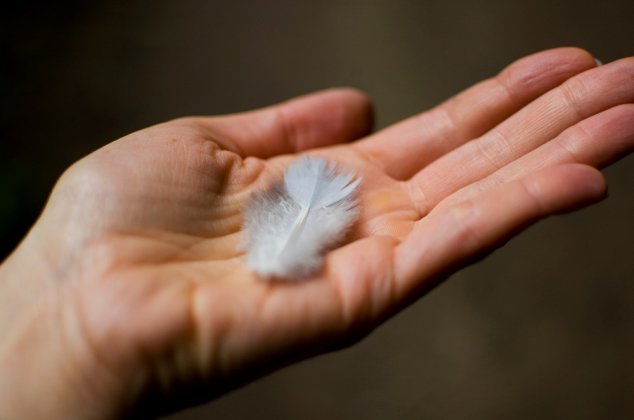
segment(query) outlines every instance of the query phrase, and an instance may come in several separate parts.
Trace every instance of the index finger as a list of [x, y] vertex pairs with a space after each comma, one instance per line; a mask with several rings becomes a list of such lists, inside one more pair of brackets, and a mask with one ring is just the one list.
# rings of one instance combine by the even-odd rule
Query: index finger
[[470, 140], [483, 134], [544, 93], [556, 87], [573, 76], [598, 65], [591, 54], [578, 48], [559, 48], [538, 53], [521, 59], [510, 65], [495, 77], [479, 83], [435, 108], [385, 129], [354, 145], [356, 149], [380, 167], [389, 175], [397, 179], [407, 179], [434, 160]]

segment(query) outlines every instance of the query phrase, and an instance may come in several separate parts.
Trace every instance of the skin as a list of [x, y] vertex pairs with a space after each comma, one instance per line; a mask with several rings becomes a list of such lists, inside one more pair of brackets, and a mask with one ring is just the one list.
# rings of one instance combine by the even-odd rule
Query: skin
[[[634, 58], [624, 59], [599, 67], [591, 55], [581, 49], [566, 48], [542, 52], [519, 60], [493, 78], [480, 83], [431, 110], [371, 135], [372, 106], [363, 94], [351, 89], [331, 89], [260, 110], [227, 116], [178, 119], [136, 132], [101, 148], [69, 168], [59, 180], [40, 219], [14, 253], [0, 267], [0, 419], [59, 418], [106, 419], [127, 415], [142, 417], [167, 413], [208, 400], [293, 361], [350, 345], [451, 274], [498, 247], [533, 222], [553, 214], [571, 211], [604, 198], [607, 184], [598, 169], [628, 154], [634, 147]], [[322, 273], [302, 282], [265, 282], [246, 269], [240, 249], [242, 209], [250, 193], [279, 178], [288, 165], [303, 153], [320, 156], [362, 176], [360, 219], [346, 244], [328, 253]]]

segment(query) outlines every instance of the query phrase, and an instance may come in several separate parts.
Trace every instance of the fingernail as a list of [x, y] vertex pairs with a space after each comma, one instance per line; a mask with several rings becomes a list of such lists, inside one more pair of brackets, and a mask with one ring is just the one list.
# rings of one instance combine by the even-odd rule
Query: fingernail
[[594, 59], [596, 63], [597, 66], [599, 66], [603, 65], [603, 62], [595, 57]]

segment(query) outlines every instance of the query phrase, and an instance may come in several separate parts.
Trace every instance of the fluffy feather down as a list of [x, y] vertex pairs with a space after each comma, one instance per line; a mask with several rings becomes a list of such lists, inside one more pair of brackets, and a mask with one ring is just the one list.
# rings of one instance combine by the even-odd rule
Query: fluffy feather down
[[284, 176], [283, 182], [273, 185], [267, 190], [254, 193], [247, 204], [245, 212], [246, 252], [246, 263], [249, 268], [264, 278], [275, 278], [296, 279], [308, 276], [319, 270], [323, 263], [323, 254], [341, 242], [350, 226], [354, 223], [358, 215], [356, 192], [361, 180], [355, 179], [353, 173], [338, 173], [335, 164], [329, 163], [322, 159], [303, 157], [288, 168]]

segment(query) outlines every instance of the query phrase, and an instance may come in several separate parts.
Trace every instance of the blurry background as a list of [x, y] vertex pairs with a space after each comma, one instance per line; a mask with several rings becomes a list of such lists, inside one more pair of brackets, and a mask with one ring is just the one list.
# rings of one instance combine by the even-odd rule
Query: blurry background
[[[155, 0], [75, 1], [16, 0], [3, 2], [0, 27], [0, 259], [11, 251], [36, 218], [54, 182], [65, 167], [96, 148], [131, 131], [181, 115], [226, 113], [254, 108], [324, 87], [350, 85], [366, 90], [376, 102], [379, 128], [430, 107], [475, 82], [494, 74], [511, 61], [539, 49], [568, 45], [583, 46], [605, 62], [634, 54], [634, 4], [633, 0], [427, 1], [251, 1]], [[175, 415], [172, 420], [213, 418], [218, 419], [619, 419], [634, 418], [634, 156], [605, 171], [611, 187], [609, 200], [573, 215], [551, 219], [531, 229], [485, 261], [462, 272], [386, 324], [356, 347], [295, 365], [204, 406]]]

